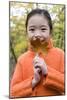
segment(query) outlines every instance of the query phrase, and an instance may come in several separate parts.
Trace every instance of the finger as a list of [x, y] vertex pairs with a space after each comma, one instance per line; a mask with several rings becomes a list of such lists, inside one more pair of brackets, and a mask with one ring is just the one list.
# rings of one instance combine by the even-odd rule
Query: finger
[[39, 63], [38, 63], [34, 65], [34, 68], [40, 68], [41, 70], [41, 67]]
[[38, 80], [40, 80], [40, 76], [39, 73], [36, 73], [35, 75], [35, 79]]
[[36, 54], [36, 57], [35, 55], [34, 60], [36, 60], [40, 58], [38, 54]]
[[40, 59], [36, 57], [36, 58], [33, 59], [34, 62], [38, 62]]
[[42, 70], [42, 75], [46, 75], [48, 72], [47, 71], [47, 67], [44, 67]]
[[40, 62], [39, 61], [35, 61], [33, 64], [34, 66], [39, 64]]
[[36, 57], [39, 57], [39, 55], [40, 54], [36, 53]]
[[38, 66], [36, 69], [35, 67], [35, 72], [38, 72], [38, 74], [41, 70]]
[[35, 67], [39, 66], [40, 68], [44, 65], [40, 62], [36, 62], [38, 63], [34, 63], [34, 67]]

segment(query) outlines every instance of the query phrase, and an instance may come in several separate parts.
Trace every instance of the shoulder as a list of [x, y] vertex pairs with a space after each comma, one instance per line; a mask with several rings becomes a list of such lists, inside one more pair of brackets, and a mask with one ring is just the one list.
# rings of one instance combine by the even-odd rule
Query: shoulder
[[51, 50], [51, 52], [55, 53], [57, 56], [57, 54], [62, 55], [64, 55], [64, 51], [62, 49], [55, 47], [54, 46]]
[[29, 57], [30, 52], [28, 51], [22, 54], [18, 57], [18, 61], [21, 62], [25, 60]]

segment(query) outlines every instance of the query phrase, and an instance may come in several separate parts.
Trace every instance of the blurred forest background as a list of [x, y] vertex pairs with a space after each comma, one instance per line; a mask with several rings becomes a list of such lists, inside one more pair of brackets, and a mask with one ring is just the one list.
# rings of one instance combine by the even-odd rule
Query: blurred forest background
[[14, 71], [15, 65], [17, 61], [18, 56], [19, 56], [26, 51], [27, 51], [28, 47], [28, 43], [27, 34], [25, 28], [25, 23], [27, 15], [32, 9], [39, 8], [47, 9], [49, 12], [51, 16], [53, 25], [53, 32], [52, 37], [54, 46], [57, 47], [58, 47], [64, 50], [64, 44], [65, 28], [65, 7], [64, 5], [56, 4], [46, 4], [42, 3], [44, 4], [36, 3], [25, 3], [17, 2], [14, 1], [9, 3], [11, 5], [9, 6], [10, 12], [9, 19], [10, 25], [10, 29], [8, 30], [10, 30], [9, 34], [10, 44], [10, 61], [9, 68], [10, 80]]

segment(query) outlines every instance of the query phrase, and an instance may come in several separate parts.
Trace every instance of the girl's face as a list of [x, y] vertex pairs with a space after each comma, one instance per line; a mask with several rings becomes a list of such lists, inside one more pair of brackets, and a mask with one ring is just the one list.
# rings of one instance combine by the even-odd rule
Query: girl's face
[[50, 28], [48, 24], [48, 20], [46, 19], [47, 18], [42, 15], [39, 15], [37, 14], [33, 16], [29, 19], [27, 29], [27, 31], [30, 42], [32, 41], [32, 45], [34, 41], [36, 45], [36, 41], [40, 41], [38, 43], [40, 42], [41, 44], [47, 41], [48, 41], [48, 40], [50, 36]]

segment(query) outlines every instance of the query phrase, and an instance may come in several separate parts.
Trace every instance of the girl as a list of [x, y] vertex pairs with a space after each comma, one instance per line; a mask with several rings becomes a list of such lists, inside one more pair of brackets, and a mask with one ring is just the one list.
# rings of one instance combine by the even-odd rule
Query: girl
[[20, 97], [37, 96], [51, 96], [60, 95], [64, 94], [64, 53], [61, 49], [53, 47], [52, 40], [51, 41], [52, 27], [52, 23], [50, 15], [47, 10], [41, 9], [34, 9], [28, 14], [26, 22], [26, 30], [28, 34], [29, 42], [29, 50], [25, 53], [21, 55], [18, 59], [13, 77], [11, 81], [10, 90], [10, 97]]

